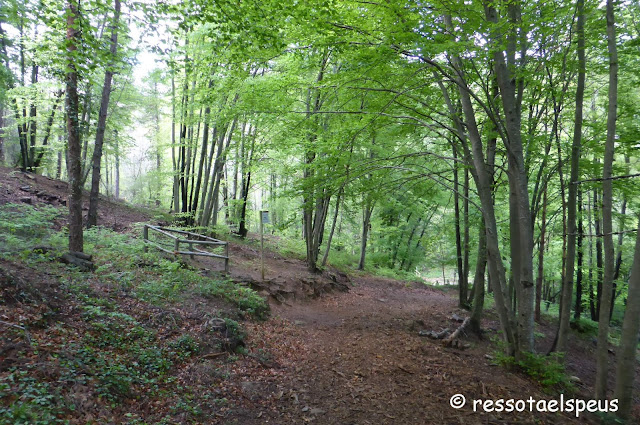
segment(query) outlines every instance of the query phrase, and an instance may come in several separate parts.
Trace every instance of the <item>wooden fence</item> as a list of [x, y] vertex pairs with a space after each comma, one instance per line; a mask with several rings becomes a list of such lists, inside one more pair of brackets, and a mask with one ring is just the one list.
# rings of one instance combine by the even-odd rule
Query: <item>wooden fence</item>
[[[144, 225], [143, 232], [143, 237], [145, 244], [152, 245], [164, 252], [175, 255], [188, 255], [193, 259], [196, 255], [224, 259], [225, 265], [225, 272], [229, 272], [229, 249], [228, 242], [219, 240], [206, 236], [192, 232], [149, 225]], [[165, 246], [158, 242], [149, 238], [150, 231], [155, 232], [169, 239]], [[224, 255], [214, 253], [197, 248], [197, 245], [210, 247], [221, 246], [224, 248]], [[181, 245], [188, 247], [188, 250], [181, 249]], [[145, 253], [148, 249], [145, 245]]]

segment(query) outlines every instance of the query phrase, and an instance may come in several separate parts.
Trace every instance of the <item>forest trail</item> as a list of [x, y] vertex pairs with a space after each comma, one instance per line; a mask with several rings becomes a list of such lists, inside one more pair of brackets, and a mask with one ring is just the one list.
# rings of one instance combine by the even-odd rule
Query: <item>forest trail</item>
[[[352, 280], [352, 289], [346, 293], [333, 293], [316, 300], [272, 305], [272, 318], [265, 323], [250, 324], [249, 346], [262, 347], [272, 355], [269, 365], [275, 367], [274, 373], [260, 380], [247, 376], [235, 382], [244, 406], [220, 423], [229, 424], [377, 424], [549, 424], [590, 423], [583, 417], [577, 420], [569, 415], [554, 414], [504, 413], [486, 414], [472, 411], [469, 405], [458, 411], [450, 407], [449, 400], [455, 394], [464, 394], [467, 400], [478, 399], [551, 399], [527, 377], [510, 373], [494, 363], [488, 339], [465, 338], [467, 349], [445, 348], [440, 342], [418, 336], [419, 330], [454, 329], [460, 324], [452, 319], [453, 314], [464, 315], [457, 307], [454, 299], [441, 291], [388, 279], [356, 275]], [[498, 323], [486, 322], [490, 328]]]

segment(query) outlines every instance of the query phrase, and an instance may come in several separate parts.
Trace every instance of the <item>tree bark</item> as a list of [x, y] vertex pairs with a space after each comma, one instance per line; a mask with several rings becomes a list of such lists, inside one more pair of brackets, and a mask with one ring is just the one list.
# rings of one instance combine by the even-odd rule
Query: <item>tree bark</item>
[[561, 300], [560, 319], [558, 334], [557, 351], [562, 352], [566, 351], [569, 328], [573, 289], [573, 283], [575, 267], [576, 245], [576, 238], [577, 228], [576, 224], [577, 208], [577, 196], [579, 173], [579, 163], [581, 151], [584, 89], [585, 85], [585, 69], [586, 65], [585, 58], [584, 11], [584, 0], [577, 0], [578, 71], [578, 78], [576, 92], [576, 101], [573, 140], [571, 154], [571, 166], [567, 206], [567, 253]]
[[607, 34], [609, 57], [609, 90], [608, 97], [609, 102], [607, 114], [607, 133], [603, 163], [602, 204], [604, 256], [604, 276], [600, 304], [598, 335], [598, 344], [596, 353], [597, 361], [595, 395], [598, 400], [605, 400], [607, 395], [608, 361], [608, 354], [609, 316], [614, 270], [614, 248], [612, 232], [612, 213], [613, 189], [611, 180], [616, 133], [617, 105], [618, 64], [615, 27], [614, 7], [613, 0], [607, 0], [606, 9]]
[[329, 254], [334, 233], [336, 226], [339, 211], [340, 203], [343, 193], [343, 189], [342, 186], [337, 196], [334, 213], [331, 229], [328, 237], [324, 255], [321, 263], [322, 267], [326, 266]]
[[68, 169], [69, 191], [69, 251], [83, 252], [82, 198], [81, 165], [81, 144], [79, 136], [78, 105], [78, 79], [75, 61], [76, 57], [79, 30], [77, 29], [78, 7], [77, 2], [73, 0], [67, 0], [67, 30], [66, 34], [67, 46], [66, 91], [66, 106], [68, 141], [68, 157], [69, 165]]
[[547, 192], [549, 188], [545, 187], [543, 190], [543, 197], [542, 214], [539, 240], [538, 263], [538, 272], [536, 286], [535, 318], [538, 323], [541, 319], [541, 299], [544, 276], [544, 256], [546, 232], [546, 219], [548, 200]]
[[479, 335], [481, 334], [481, 323], [484, 304], [485, 287], [485, 273], [487, 260], [486, 239], [486, 231], [483, 220], [479, 225], [478, 242], [478, 250], [473, 287], [474, 294], [469, 325], [470, 326], [470, 330]]
[[358, 266], [358, 270], [364, 270], [365, 266], [365, 261], [366, 251], [368, 236], [370, 228], [370, 222], [374, 206], [374, 202], [372, 200], [368, 200], [363, 207], [363, 221], [361, 245], [360, 256]]
[[114, 13], [111, 30], [110, 51], [110, 59], [105, 72], [104, 84], [102, 90], [98, 121], [97, 125], [94, 149], [92, 159], [92, 175], [87, 224], [87, 228], [97, 225], [99, 194], [99, 187], [101, 176], [101, 164], [103, 151], [104, 137], [106, 129], [106, 122], [116, 59], [117, 48], [118, 30], [121, 6], [120, 0], [114, 0]]
[[459, 307], [467, 309], [468, 308], [467, 299], [468, 286], [465, 269], [464, 270], [463, 245], [460, 221], [460, 195], [459, 191], [460, 187], [459, 182], [459, 166], [457, 160], [457, 149], [454, 143], [452, 144], [454, 161], [453, 166], [454, 188], [454, 203], [455, 225], [456, 254], [457, 262], [457, 267], [459, 279], [458, 283], [459, 295]]
[[583, 218], [582, 196], [582, 192], [581, 188], [578, 188], [577, 200], [578, 204], [578, 217], [577, 215], [578, 223], [577, 248], [577, 264], [576, 287], [576, 300], [574, 312], [574, 319], [576, 320], [580, 319], [582, 311], [583, 274], [583, 264], [584, 254], [583, 241], [584, 237]]
[[[515, 191], [514, 209], [509, 214], [515, 216], [513, 222], [517, 223], [518, 245], [515, 252], [518, 264], [515, 285], [517, 296], [517, 336], [516, 357], [522, 351], [533, 352], [535, 285], [534, 287], [532, 258], [533, 252], [533, 241], [527, 172], [524, 161], [521, 128], [521, 114], [522, 88], [518, 86], [522, 82], [511, 72], [515, 66], [515, 45], [520, 44], [522, 56], [526, 55], [526, 31], [521, 26], [518, 35], [516, 30], [520, 25], [520, 16], [519, 3], [508, 3], [508, 22], [513, 28], [507, 35], [507, 58], [502, 50], [495, 45], [493, 55], [496, 79], [500, 90], [500, 98], [505, 118], [506, 140], [503, 141], [507, 150], [509, 169], [509, 181], [514, 180], [513, 187]], [[485, 3], [485, 15], [489, 22], [498, 23], [497, 12], [491, 3]], [[492, 33], [492, 41], [497, 44], [505, 36], [497, 31]]]

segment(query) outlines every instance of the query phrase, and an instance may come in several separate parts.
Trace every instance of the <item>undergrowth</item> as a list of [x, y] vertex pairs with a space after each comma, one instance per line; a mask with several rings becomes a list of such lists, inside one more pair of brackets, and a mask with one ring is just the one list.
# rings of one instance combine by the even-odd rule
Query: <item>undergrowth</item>
[[566, 372], [562, 353], [553, 353], [549, 355], [525, 352], [522, 352], [519, 359], [505, 354], [504, 345], [503, 341], [496, 341], [499, 347], [495, 354], [495, 358], [498, 364], [512, 370], [517, 370], [527, 375], [537, 382], [541, 384], [546, 391], [573, 392], [575, 389]]
[[[53, 424], [69, 424], [70, 419], [104, 406], [119, 411], [129, 424], [143, 424], [137, 414], [125, 413], [135, 404], [161, 400], [164, 413], [156, 415], [153, 423], [176, 423], [176, 414], [202, 424], [204, 409], [216, 409], [225, 402], [214, 395], [177, 381], [176, 372], [185, 363], [194, 361], [210, 343], [182, 328], [169, 317], [160, 326], [151, 313], [148, 319], [146, 303], [167, 307], [188, 297], [221, 298], [237, 308], [241, 316], [262, 319], [268, 315], [268, 302], [249, 288], [236, 285], [225, 276], [207, 276], [176, 258], [167, 258], [152, 250], [145, 254], [143, 241], [134, 235], [97, 227], [84, 231], [85, 252], [93, 254], [97, 270], [93, 273], [85, 273], [57, 261], [57, 257], [66, 250], [68, 241], [65, 229], [57, 230], [51, 224], [65, 213], [55, 207], [10, 204], [0, 206], [0, 258], [24, 264], [60, 282], [59, 290], [68, 295], [67, 304], [73, 313], [62, 318], [52, 313], [54, 318], [37, 325], [26, 317], [19, 327], [12, 327], [0, 334], [0, 347], [25, 347], [13, 353], [20, 360], [11, 368], [0, 359], [0, 425]], [[240, 324], [227, 318], [225, 322], [230, 336], [244, 338]], [[120, 304], [134, 303], [130, 310], [122, 311]], [[44, 247], [42, 252], [33, 250], [36, 246]]]

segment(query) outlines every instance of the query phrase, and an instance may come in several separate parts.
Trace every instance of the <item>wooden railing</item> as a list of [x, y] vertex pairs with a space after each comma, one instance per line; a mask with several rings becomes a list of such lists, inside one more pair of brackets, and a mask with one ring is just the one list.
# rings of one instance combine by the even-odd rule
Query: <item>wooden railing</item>
[[[188, 255], [193, 259], [196, 255], [224, 259], [225, 266], [225, 272], [229, 272], [229, 249], [228, 242], [219, 240], [203, 235], [192, 232], [150, 225], [144, 225], [143, 232], [143, 238], [145, 244], [154, 246], [164, 252], [175, 255]], [[196, 245], [205, 246], [222, 246], [224, 249], [224, 255], [214, 253], [197, 248]], [[170, 240], [163, 246], [158, 240], [150, 240], [149, 235], [150, 231], [156, 232]], [[181, 249], [181, 245], [188, 247], [188, 250]], [[145, 246], [145, 253], [149, 249]], [[186, 239], [180, 237], [186, 235]]]

